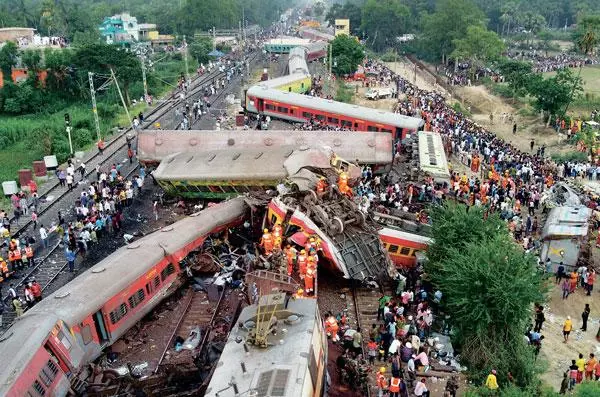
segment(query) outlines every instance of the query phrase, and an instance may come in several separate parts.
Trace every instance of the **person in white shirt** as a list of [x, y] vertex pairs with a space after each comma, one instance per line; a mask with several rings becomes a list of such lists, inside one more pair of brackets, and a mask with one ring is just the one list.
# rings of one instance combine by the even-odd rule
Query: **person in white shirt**
[[421, 381], [416, 384], [414, 392], [415, 396], [420, 397], [429, 397], [430, 394], [427, 388], [426, 383], [426, 379], [422, 377]]
[[41, 238], [44, 249], [47, 249], [48, 247], [48, 234], [46, 230], [43, 225], [41, 225], [39, 230], [40, 238]]

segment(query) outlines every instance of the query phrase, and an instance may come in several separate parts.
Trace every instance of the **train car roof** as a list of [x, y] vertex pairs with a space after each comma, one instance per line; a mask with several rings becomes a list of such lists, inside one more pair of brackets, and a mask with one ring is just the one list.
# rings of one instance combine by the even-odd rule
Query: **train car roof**
[[274, 147], [263, 149], [227, 149], [216, 151], [197, 153], [179, 153], [165, 158], [153, 174], [156, 180], [247, 180], [251, 179], [282, 180], [293, 174], [302, 167], [311, 166], [317, 168], [331, 168], [328, 155], [324, 150], [306, 148], [302, 150], [288, 145], [288, 147]]
[[273, 45], [273, 46], [282, 45], [294, 45], [298, 46], [310, 43], [310, 40], [291, 36], [283, 36], [281, 37], [274, 38], [270, 40], [269, 40], [264, 43], [264, 46], [268, 46]]
[[321, 37], [329, 41], [335, 40], [335, 36], [331, 34], [317, 30], [313, 28], [307, 27], [302, 27], [298, 30], [301, 32], [309, 33], [309, 34]]
[[424, 131], [418, 131], [418, 138], [419, 160], [421, 170], [431, 175], [436, 182], [449, 182], [450, 176], [446, 155], [444, 149], [444, 145], [440, 134], [434, 132]]
[[434, 243], [432, 239], [428, 237], [416, 234], [406, 232], [398, 230], [399, 229], [384, 227], [377, 232], [381, 235], [388, 235], [392, 237], [408, 240], [427, 245]]
[[248, 96], [254, 96], [270, 100], [300, 107], [312, 108], [319, 111], [346, 115], [354, 119], [365, 120], [372, 122], [404, 128], [412, 130], [418, 130], [424, 123], [423, 119], [406, 116], [391, 112], [350, 104], [330, 100], [317, 97], [269, 89], [259, 85], [256, 85], [249, 88], [247, 92]]
[[135, 281], [168, 256], [179, 263], [191, 250], [192, 243], [218, 226], [226, 224], [243, 215], [247, 206], [242, 198], [237, 198], [210, 207], [141, 238], [119, 249], [37, 304], [16, 321], [16, 326], [23, 320], [43, 313], [55, 315], [66, 322], [70, 326], [76, 325], [85, 317], [100, 309], [108, 299], [127, 289]]
[[297, 81], [303, 80], [307, 78], [310, 79], [310, 75], [303, 73], [295, 73], [267, 80], [260, 83], [260, 85], [270, 88], [275, 89], [279, 87], [293, 83]]
[[58, 321], [58, 317], [51, 315], [41, 315], [39, 313], [32, 315], [24, 316], [18, 319], [5, 333], [0, 336], [0, 357], [2, 357], [2, 362], [0, 366], [0, 395], [5, 396], [15, 381], [25, 369], [34, 356], [41, 347], [55, 325]]
[[228, 130], [206, 131], [157, 130], [153, 131], [144, 130], [138, 133], [138, 158], [142, 161], [160, 161], [169, 155], [179, 152], [205, 152], [225, 149], [227, 148], [241, 150], [289, 146], [318, 148], [329, 147], [333, 149], [338, 156], [350, 161], [358, 160], [365, 164], [387, 164], [392, 162], [392, 134], [377, 132], [334, 131], [325, 130], [313, 131], [268, 130], [264, 131], [251, 130], [243, 131]]
[[[313, 331], [316, 322], [320, 320], [315, 299], [291, 299], [286, 310], [299, 316], [299, 323], [287, 324], [280, 320], [277, 335], [269, 335], [268, 340], [271, 346], [264, 348], [248, 345], [249, 353], [245, 352], [244, 343], [238, 343], [240, 337], [245, 340], [247, 333], [237, 326], [231, 331], [205, 394], [208, 397], [234, 397], [234, 392], [230, 385], [233, 378], [240, 391], [258, 390], [256, 396], [266, 396], [295, 397], [304, 395], [302, 390], [304, 378], [308, 375], [312, 341], [314, 340]], [[257, 306], [253, 305], [243, 309], [239, 317], [238, 323], [244, 324], [256, 316]], [[244, 375], [240, 362], [243, 362], [247, 371]], [[279, 393], [272, 392], [273, 387], [277, 388]], [[282, 333], [282, 327], [287, 331]], [[321, 341], [317, 339], [319, 346]]]

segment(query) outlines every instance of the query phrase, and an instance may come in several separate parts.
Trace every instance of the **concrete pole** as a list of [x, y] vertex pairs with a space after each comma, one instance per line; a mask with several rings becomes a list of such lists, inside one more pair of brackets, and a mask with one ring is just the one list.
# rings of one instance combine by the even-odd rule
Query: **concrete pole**
[[101, 138], [98, 114], [95, 93], [95, 89], [93, 79], [93, 74], [92, 72], [88, 72], [89, 83], [92, 102], [92, 108], [97, 136], [99, 142]]
[[188, 58], [188, 46], [186, 40], [186, 35], [183, 35], [183, 40], [185, 48], [184, 49], [184, 54], [185, 70], [186, 79], [189, 83], [190, 79], [189, 71]]
[[112, 78], [114, 82], [116, 87], [123, 106], [129, 121], [132, 130], [135, 131], [135, 126], [133, 125], [133, 121], [131, 117], [125, 101], [121, 91], [115, 74], [113, 68], [110, 68]]

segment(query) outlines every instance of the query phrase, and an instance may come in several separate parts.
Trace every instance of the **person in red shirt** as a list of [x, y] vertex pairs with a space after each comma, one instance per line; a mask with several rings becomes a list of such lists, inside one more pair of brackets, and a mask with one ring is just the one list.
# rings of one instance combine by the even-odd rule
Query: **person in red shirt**
[[31, 291], [33, 295], [34, 299], [36, 303], [41, 301], [42, 299], [42, 289], [38, 282], [34, 280], [33, 279], [31, 286]]

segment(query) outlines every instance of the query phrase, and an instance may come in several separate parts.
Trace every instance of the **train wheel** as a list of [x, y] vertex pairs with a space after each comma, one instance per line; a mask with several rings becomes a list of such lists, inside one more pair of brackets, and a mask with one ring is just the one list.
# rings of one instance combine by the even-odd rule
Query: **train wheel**
[[344, 230], [344, 224], [342, 220], [338, 217], [334, 217], [329, 225], [328, 232], [329, 230], [329, 234], [334, 235], [342, 234]]
[[362, 227], [364, 226], [366, 222], [366, 218], [365, 214], [361, 211], [356, 211], [355, 213], [356, 219], [355, 223], [358, 227]]
[[310, 191], [307, 191], [305, 196], [304, 199], [304, 204], [308, 206], [316, 204], [317, 200], [318, 199], [315, 191], [311, 190], [308, 190]]

